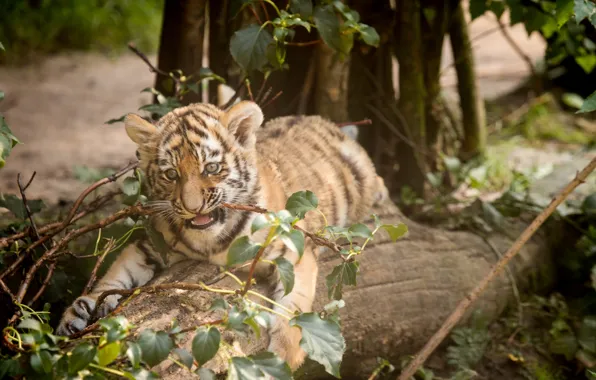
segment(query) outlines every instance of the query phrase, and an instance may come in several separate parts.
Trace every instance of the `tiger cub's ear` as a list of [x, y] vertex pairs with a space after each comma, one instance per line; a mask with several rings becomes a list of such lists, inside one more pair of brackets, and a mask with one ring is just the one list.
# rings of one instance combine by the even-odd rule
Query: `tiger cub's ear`
[[144, 145], [157, 133], [157, 129], [154, 125], [135, 114], [127, 114], [124, 120], [125, 128], [127, 133], [131, 140], [138, 145]]
[[264, 117], [260, 108], [256, 103], [249, 101], [242, 101], [230, 108], [222, 117], [220, 121], [236, 139], [240, 145], [246, 148], [250, 148], [254, 146], [256, 142], [255, 130], [262, 124]]

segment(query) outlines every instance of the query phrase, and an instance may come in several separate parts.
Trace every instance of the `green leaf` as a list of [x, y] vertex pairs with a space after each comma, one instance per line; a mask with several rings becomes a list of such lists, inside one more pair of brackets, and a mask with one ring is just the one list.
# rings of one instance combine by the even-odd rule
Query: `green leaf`
[[0, 169], [5, 165], [5, 160], [9, 155], [13, 147], [21, 142], [12, 134], [12, 132], [6, 123], [5, 118], [0, 114]]
[[22, 373], [21, 365], [18, 360], [12, 359], [6, 359], [1, 361], [0, 362], [0, 379], [13, 378]]
[[163, 331], [155, 332], [153, 330], [145, 329], [140, 335], [138, 343], [142, 350], [142, 355], [143, 359], [148, 365], [152, 367], [160, 363], [166, 358], [173, 347], [173, 342], [169, 335]]
[[126, 115], [124, 115], [118, 118], [114, 118], [107, 121], [103, 124], [107, 124], [109, 125], [121, 122], [124, 122]]
[[274, 353], [265, 351], [254, 355], [249, 356], [249, 357], [261, 371], [269, 375], [274, 379], [279, 380], [288, 380], [292, 379], [292, 373], [290, 368], [288, 364]]
[[587, 55], [576, 57], [575, 59], [579, 66], [580, 65], [586, 74], [587, 74], [591, 73], [594, 68], [595, 66], [596, 68], [596, 55], [592, 54], [588, 55]]
[[257, 366], [253, 361], [245, 357], [234, 357], [230, 358], [227, 380], [243, 380], [262, 379], [264, 376], [263, 372]]
[[119, 356], [121, 347], [120, 342], [113, 342], [108, 344], [102, 348], [98, 352], [98, 362], [100, 366], [106, 366], [111, 363]]
[[[299, 18], [294, 18], [292, 19], [288, 19], [285, 23], [289, 26], [294, 26], [298, 25], [304, 27], [310, 34], [311, 28], [311, 24]], [[291, 30], [291, 34], [289, 35], [290, 39], [293, 39], [295, 30]]]
[[300, 345], [312, 360], [314, 360], [323, 365], [328, 373], [336, 377], [340, 377], [339, 369], [343, 354], [346, 348], [345, 341], [341, 334], [340, 326], [335, 321], [321, 319], [317, 313], [304, 313], [290, 320], [291, 327], [295, 325], [300, 327], [302, 331], [302, 337]]
[[470, 0], [469, 6], [469, 10], [471, 18], [472, 21], [477, 18], [481, 16], [486, 12], [487, 8], [486, 0]]
[[162, 379], [155, 372], [147, 370], [143, 368], [139, 368], [129, 373], [132, 375], [132, 379], [139, 380], [155, 380]]
[[282, 257], [278, 257], [278, 258], [274, 260], [275, 264], [276, 264], [280, 279], [284, 287], [284, 296], [290, 293], [294, 286], [295, 277], [293, 264], [286, 259]]
[[337, 300], [342, 299], [342, 293], [343, 285], [357, 285], [356, 276], [359, 270], [359, 263], [355, 260], [350, 262], [343, 262], [334, 268], [332, 272], [326, 278], [326, 283], [328, 290], [328, 298]]
[[53, 364], [52, 357], [49, 352], [45, 350], [40, 350], [42, 351], [35, 352], [31, 355], [30, 360], [30, 364], [34, 371], [38, 373], [51, 373]]
[[578, 24], [585, 18], [590, 16], [596, 12], [596, 5], [589, 0], [574, 0], [574, 9], [576, 21]]
[[574, 0], [556, 0], [556, 19], [558, 28], [560, 28], [573, 16]]
[[69, 360], [69, 374], [73, 375], [85, 368], [92, 362], [94, 358], [97, 353], [97, 349], [92, 345], [88, 343], [83, 343], [75, 347]]
[[596, 110], [596, 92], [594, 92], [585, 100], [580, 109], [580, 110], [575, 113], [583, 113], [592, 112]]
[[549, 349], [551, 353], [563, 355], [569, 361], [573, 359], [576, 353], [578, 348], [578, 344], [575, 336], [571, 333], [565, 333], [555, 338], [549, 342]]
[[363, 24], [361, 24], [362, 26], [360, 30], [360, 36], [362, 39], [366, 44], [371, 46], [378, 47], [380, 42], [380, 38], [377, 32], [373, 27]]
[[230, 306], [227, 301], [222, 298], [218, 298], [213, 301], [209, 310], [209, 311], [222, 310], [228, 310]]
[[208, 328], [203, 327], [198, 329], [192, 343], [192, 352], [194, 357], [201, 366], [214, 357], [219, 348], [221, 336], [219, 331], [215, 326], [211, 326]]
[[584, 101], [584, 98], [577, 94], [573, 93], [564, 93], [561, 99], [563, 103], [569, 107], [577, 109], [580, 109]]
[[408, 231], [407, 227], [404, 223], [400, 223], [396, 225], [392, 225], [386, 224], [382, 225], [381, 228], [385, 229], [389, 234], [392, 241], [396, 242], [395, 241], [403, 237]]
[[582, 321], [581, 326], [579, 330], [577, 339], [580, 346], [584, 349], [592, 353], [596, 353], [596, 316], [586, 316]]
[[314, 193], [310, 191], [300, 191], [291, 195], [288, 199], [285, 208], [287, 210], [293, 215], [301, 219], [303, 219], [306, 213], [317, 208], [318, 206], [318, 200]]
[[192, 356], [189, 352], [185, 350], [180, 348], [173, 349], [173, 353], [178, 357], [180, 362], [190, 369], [192, 366], [194, 361]]
[[489, 5], [489, 9], [494, 13], [498, 20], [502, 16], [505, 10], [505, 5], [503, 1], [495, 0], [491, 0]]
[[257, 231], [269, 226], [271, 224], [266, 216], [262, 214], [258, 214], [253, 221], [251, 225], [251, 234], [253, 234]]
[[373, 236], [371, 230], [365, 225], [361, 223], [360, 223], [350, 226], [348, 230], [348, 231], [351, 235], [355, 237], [370, 238]]
[[38, 331], [42, 331], [42, 324], [36, 319], [30, 318], [28, 318], [23, 320], [18, 324], [17, 328], [22, 329], [26, 329]]
[[0, 41], [0, 50], [6, 51], [5, 50], [5, 49], [2, 43]]
[[2, 91], [0, 91], [0, 101], [4, 99], [5, 97], [5, 93]]
[[333, 49], [345, 55], [349, 54], [353, 44], [353, 34], [341, 34], [341, 26], [337, 16], [332, 5], [324, 5], [315, 7], [313, 19], [321, 37], [326, 44]]
[[460, 170], [461, 166], [461, 161], [456, 157], [449, 156], [443, 155], [442, 157], [445, 167], [451, 172], [456, 172]]
[[138, 368], [139, 367], [142, 355], [142, 351], [140, 346], [137, 343], [133, 342], [127, 342], [127, 346], [128, 346], [126, 353], [127, 356], [134, 368]]
[[307, 19], [311, 17], [313, 11], [312, 0], [290, 0], [290, 9], [293, 14], [299, 14], [303, 18]]
[[262, 70], [267, 61], [266, 53], [268, 45], [273, 42], [273, 38], [267, 30], [254, 23], [245, 28], [235, 32], [230, 41], [230, 52], [235, 61], [247, 72], [251, 72], [255, 70]]
[[304, 252], [304, 248], [305, 240], [303, 232], [293, 229], [288, 232], [281, 235], [280, 236], [281, 241], [291, 250], [298, 253], [301, 258]]
[[211, 370], [207, 368], [199, 368], [195, 373], [198, 375], [200, 380], [216, 380], [216, 376], [214, 372]]
[[227, 259], [227, 265], [231, 266], [245, 262], [253, 259], [261, 247], [261, 245], [253, 242], [247, 236], [243, 236], [240, 238], [235, 240], [231, 245], [228, 252]]

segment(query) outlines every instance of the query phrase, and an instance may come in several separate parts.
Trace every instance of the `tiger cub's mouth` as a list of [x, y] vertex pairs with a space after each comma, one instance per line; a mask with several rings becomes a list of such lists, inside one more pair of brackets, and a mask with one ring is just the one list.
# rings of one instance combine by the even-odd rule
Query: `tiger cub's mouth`
[[194, 229], [203, 230], [208, 228], [223, 218], [223, 210], [219, 209], [215, 209], [207, 214], [198, 214], [193, 218], [186, 221], [187, 227]]

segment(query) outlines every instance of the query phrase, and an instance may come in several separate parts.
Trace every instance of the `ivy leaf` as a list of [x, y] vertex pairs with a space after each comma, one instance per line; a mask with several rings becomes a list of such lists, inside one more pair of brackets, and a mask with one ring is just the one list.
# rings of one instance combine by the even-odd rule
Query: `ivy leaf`
[[575, 0], [574, 3], [575, 18], [578, 25], [584, 18], [589, 17], [596, 12], [596, 5], [588, 0]]
[[166, 359], [173, 346], [173, 341], [166, 332], [162, 331], [156, 332], [147, 328], [140, 335], [138, 343], [142, 350], [142, 355], [143, 359], [149, 366], [153, 367]]
[[192, 352], [194, 357], [201, 367], [203, 365], [215, 356], [219, 348], [221, 336], [219, 331], [215, 326], [211, 326], [208, 328], [203, 327], [198, 329], [192, 343]]
[[251, 225], [251, 234], [254, 234], [255, 232], [260, 230], [270, 225], [268, 218], [264, 215], [262, 214], [258, 214], [254, 219]]
[[596, 110], [596, 92], [594, 92], [584, 101], [579, 111], [575, 112], [578, 113], [583, 113], [592, 112]]
[[291, 250], [298, 253], [301, 258], [304, 252], [304, 247], [305, 241], [304, 234], [300, 231], [293, 229], [286, 233], [283, 233], [280, 237], [281, 241]]
[[231, 245], [228, 252], [227, 259], [227, 265], [231, 266], [251, 260], [254, 258], [261, 247], [261, 245], [253, 242], [247, 236], [243, 236], [240, 238], [235, 240]]
[[198, 375], [200, 380], [215, 380], [217, 379], [215, 373], [210, 369], [202, 367], [195, 371], [195, 375], [196, 373]]
[[222, 298], [218, 298], [213, 301], [209, 310], [210, 311], [222, 310], [226, 310], [230, 307], [227, 301]]
[[0, 43], [0, 50], [5, 51], [5, 48], [1, 42]]
[[326, 44], [333, 49], [345, 55], [349, 54], [353, 44], [353, 34], [341, 34], [341, 26], [337, 15], [334, 10], [333, 5], [324, 5], [315, 7], [313, 19], [321, 37]]
[[142, 355], [142, 352], [140, 347], [137, 343], [133, 342], [127, 342], [127, 346], [128, 346], [126, 353], [127, 356], [134, 368], [138, 368], [139, 367]]
[[230, 361], [227, 380], [243, 380], [262, 379], [264, 376], [263, 372], [261, 371], [253, 361], [245, 357], [232, 357]]
[[0, 361], [0, 379], [9, 378], [13, 378], [22, 373], [21, 365], [18, 360], [12, 359], [8, 359]]
[[179, 348], [173, 349], [173, 353], [179, 358], [180, 362], [190, 369], [192, 367], [193, 363], [193, 358], [191, 354], [187, 351], [183, 349]]
[[278, 257], [274, 261], [277, 266], [278, 274], [279, 272], [280, 279], [284, 287], [284, 296], [290, 293], [294, 286], [295, 277], [293, 264], [286, 259], [282, 257]]
[[341, 334], [340, 326], [335, 322], [330, 320], [321, 319], [317, 313], [304, 313], [290, 320], [290, 326], [299, 326], [302, 331], [302, 337], [300, 345], [308, 355], [312, 359], [323, 365], [328, 373], [338, 378], [340, 377], [339, 369], [343, 354], [346, 348], [345, 341]]
[[52, 357], [49, 352], [45, 350], [40, 350], [42, 351], [35, 352], [31, 355], [30, 360], [30, 364], [34, 371], [38, 373], [51, 373], [53, 364]]
[[591, 73], [596, 65], [596, 55], [592, 54], [588, 55], [587, 55], [576, 57], [575, 59], [578, 64], [584, 71], [587, 74]]
[[348, 230], [348, 231], [352, 236], [366, 238], [370, 238], [373, 236], [371, 230], [365, 225], [361, 223], [357, 223], [359, 224], [352, 225]]
[[265, 373], [269, 375], [274, 379], [281, 380], [288, 380], [292, 379], [292, 373], [290, 368], [288, 364], [274, 353], [265, 351], [254, 355], [248, 356], [260, 370]]
[[92, 345], [88, 343], [83, 343], [75, 347], [69, 360], [69, 374], [73, 375], [87, 367], [89, 363], [91, 363], [97, 353], [97, 349]]
[[380, 42], [380, 38], [377, 32], [373, 27], [363, 24], [361, 24], [360, 32], [360, 36], [364, 42], [368, 45], [376, 47], [378, 47]]
[[124, 115], [118, 118], [113, 118], [109, 120], [104, 123], [105, 124], [109, 125], [121, 122], [124, 122], [126, 115]]
[[5, 97], [5, 93], [2, 91], [0, 91], [0, 101], [4, 99]]
[[0, 114], [0, 168], [4, 166], [5, 160], [8, 156], [14, 146], [20, 143], [20, 142], [12, 133], [6, 122], [4, 117]]
[[[311, 28], [311, 24], [299, 18], [294, 18], [290, 19], [286, 19], [286, 24], [289, 26], [294, 26], [298, 25], [304, 27], [310, 34]], [[292, 33], [289, 37], [293, 39], [293, 34]], [[294, 34], [294, 30], [290, 30], [293, 32]]]
[[557, 27], [560, 28], [573, 16], [574, 4], [574, 0], [556, 0], [556, 15]]
[[469, 10], [471, 18], [472, 21], [477, 18], [481, 16], [486, 12], [487, 8], [486, 0], [470, 0], [469, 6]]
[[291, 0], [290, 3], [290, 9], [293, 14], [298, 14], [303, 18], [310, 18], [312, 15], [313, 9], [312, 4], [312, 0]]
[[288, 211], [293, 215], [301, 219], [303, 219], [306, 213], [317, 208], [318, 206], [318, 200], [314, 193], [310, 191], [300, 191], [291, 195], [288, 199], [285, 208]]
[[42, 324], [36, 319], [30, 318], [28, 318], [23, 320], [18, 324], [17, 328], [22, 329], [26, 329], [38, 331], [42, 331]]
[[140, 184], [137, 178], [135, 177], [127, 177], [123, 182], [121, 188], [122, 191], [125, 195], [130, 196], [136, 196], [139, 192], [140, 188]]
[[326, 284], [328, 288], [328, 298], [338, 300], [342, 299], [342, 293], [343, 285], [357, 285], [356, 276], [359, 270], [359, 263], [355, 260], [350, 262], [344, 262], [340, 264], [333, 269], [332, 273], [326, 276]]
[[578, 342], [581, 347], [589, 352], [596, 353], [596, 316], [586, 316], [582, 321], [581, 327], [578, 332]]
[[98, 352], [98, 362], [100, 366], [106, 366], [114, 361], [119, 355], [121, 346], [120, 347], [120, 342], [113, 342], [108, 344], [102, 348]]
[[267, 61], [266, 52], [269, 45], [273, 42], [273, 38], [267, 30], [254, 23], [245, 28], [235, 32], [230, 41], [230, 52], [235, 61], [247, 72], [251, 72], [255, 70], [262, 70]]
[[400, 223], [395, 225], [385, 224], [381, 226], [381, 227], [387, 231], [390, 236], [391, 240], [395, 242], [396, 241], [404, 236], [408, 231], [407, 227], [404, 223]]

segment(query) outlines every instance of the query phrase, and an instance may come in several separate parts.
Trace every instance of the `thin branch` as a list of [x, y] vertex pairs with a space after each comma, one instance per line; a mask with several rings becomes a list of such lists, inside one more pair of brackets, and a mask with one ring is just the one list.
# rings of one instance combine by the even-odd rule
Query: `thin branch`
[[299, 101], [297, 109], [297, 114], [301, 115], [306, 114], [308, 105], [315, 79], [317, 55], [313, 54], [310, 60], [308, 68], [302, 89], [299, 95]]
[[30, 209], [25, 192], [32, 182], [36, 174], [35, 170], [27, 183], [24, 187], [21, 181], [21, 175], [19, 172], [17, 175], [17, 183], [20, 191], [22, 202], [24, 206], [26, 213], [31, 225], [31, 231], [34, 239], [39, 241], [40, 237], [36, 224], [33, 219], [31, 210]]
[[286, 42], [285, 45], [290, 46], [296, 46], [300, 47], [309, 46], [315, 45], [320, 43], [323, 41], [320, 39], [318, 40], [303, 42]]
[[97, 273], [101, 265], [104, 261], [106, 257], [112, 250], [114, 248], [115, 242], [112, 238], [106, 244], [104, 248], [103, 253], [99, 256], [93, 269], [90, 275], [90, 277], [83, 291], [82, 295], [88, 294], [91, 290], [96, 280]]
[[265, 104], [261, 107], [263, 109], [270, 105], [271, 104], [278, 98], [282, 95], [283, 91], [280, 91], [275, 95]]
[[526, 62], [529, 69], [533, 78], [537, 77], [533, 62], [529, 56], [521, 49], [517, 43], [511, 36], [507, 30], [503, 22], [498, 18], [496, 20], [500, 29], [501, 33], [505, 39], [517, 54]]
[[41, 296], [45, 291], [52, 277], [54, 271], [56, 267], [57, 263], [56, 261], [52, 261], [48, 267], [48, 272], [45, 279], [37, 293], [35, 294], [33, 298], [29, 301], [28, 306], [32, 306]]
[[5, 281], [0, 280], [0, 286], [1, 290], [5, 292], [6, 294], [10, 296], [11, 299], [14, 303], [15, 299], [15, 296], [4, 282]]
[[357, 125], [355, 126], [362, 125], [372, 125], [372, 120], [367, 118], [359, 121], [349, 122], [336, 123], [339, 128], [349, 125]]
[[250, 81], [247, 77], [245, 80], [246, 84], [247, 92], [248, 90], [249, 97], [251, 101], [255, 102], [255, 99], [252, 92]]
[[[153, 65], [145, 54], [140, 51], [133, 43], [129, 43], [128, 48], [143, 60], [149, 68], [152, 73], [158, 74], [169, 77], [170, 75], [169, 73], [158, 68]], [[176, 78], [173, 79], [176, 80]]]
[[141, 205], [135, 205], [121, 210], [105, 218], [94, 224], [89, 225], [70, 231], [49, 250], [44, 253], [30, 268], [20, 286], [16, 296], [17, 301], [21, 303], [26, 293], [35, 274], [44, 262], [54, 258], [58, 256], [59, 250], [65, 247], [73, 239], [88, 232], [101, 228], [103, 228], [117, 221], [133, 215], [147, 215], [151, 213], [151, 211]]
[[247, 79], [247, 77], [246, 77], [240, 81], [239, 85], [235, 88], [235, 92], [234, 94], [222, 108], [225, 109], [229, 108], [235, 101], [240, 95], [240, 92], [245, 85], [246, 84], [245, 82]]
[[416, 356], [402, 372], [397, 380], [407, 380], [411, 378], [419, 368], [434, 351], [459, 321], [470, 307], [479, 297], [491, 281], [502, 272], [505, 267], [536, 231], [555, 210], [569, 195], [576, 187], [585, 182], [586, 177], [596, 168], [596, 158], [593, 158], [591, 162], [580, 172], [576, 176], [551, 202], [534, 220], [523, 232], [509, 249], [495, 265], [491, 270], [480, 282], [459, 304], [439, 329], [428, 341]]

